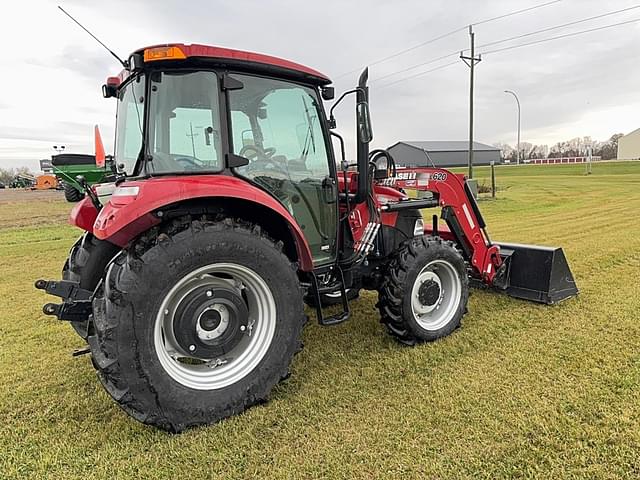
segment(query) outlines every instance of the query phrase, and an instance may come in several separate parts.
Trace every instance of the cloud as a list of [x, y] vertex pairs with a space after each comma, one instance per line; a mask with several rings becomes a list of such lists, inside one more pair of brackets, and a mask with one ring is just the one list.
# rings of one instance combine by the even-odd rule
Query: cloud
[[[107, 10], [103, 5], [77, 0], [64, 2], [70, 12], [123, 57], [141, 46], [175, 41], [205, 43], [272, 54], [306, 64], [335, 77], [338, 92], [354, 86], [359, 72], [340, 75], [371, 63], [371, 105], [376, 146], [387, 146], [401, 139], [467, 139], [469, 71], [462, 63], [383, 88], [385, 84], [458, 59], [455, 53], [469, 45], [466, 25], [537, 4], [535, 0], [456, 0], [400, 0], [393, 2], [374, 0], [365, 3], [327, 0], [321, 4], [291, 0], [258, 1], [182, 0], [111, 1]], [[476, 139], [489, 143], [515, 141], [515, 106], [513, 98], [502, 93], [506, 88], [518, 92], [522, 106], [523, 140], [553, 142], [587, 134], [603, 139], [618, 131], [630, 131], [639, 126], [636, 113], [640, 105], [640, 93], [636, 86], [640, 71], [636, 53], [639, 24], [632, 24], [485, 56], [476, 71], [475, 108]], [[105, 78], [121, 69], [110, 55], [58, 11], [53, 0], [16, 3], [5, 20], [0, 38], [22, 46], [6, 63], [12, 74], [0, 77], [0, 91], [7, 92], [0, 103], [0, 139], [14, 139], [28, 155], [48, 156], [50, 140], [91, 151], [90, 127], [98, 122], [107, 140], [113, 131], [114, 102], [102, 100], [99, 89]], [[579, 8], [567, 1], [474, 27], [478, 45], [633, 5], [632, 0], [621, 0], [611, 7], [599, 0], [582, 0]], [[510, 45], [639, 17], [639, 10], [503, 44]], [[338, 109], [338, 123], [353, 153], [353, 103], [348, 101]], [[380, 80], [375, 79], [452, 52], [451, 58]], [[379, 59], [455, 30], [451, 35], [380, 63]], [[0, 148], [0, 164], [16, 159]]]
[[[52, 132], [50, 126], [44, 125], [37, 125], [28, 129], [16, 127], [4, 127], [0, 133], [0, 140], [29, 140], [56, 143], [65, 143], [60, 141], [61, 135], [57, 132]], [[85, 136], [89, 137], [92, 130], [92, 125], [88, 123], [84, 123], [71, 121], [61, 121], [56, 123], [56, 127], [67, 132], [63, 137], [67, 139], [77, 138], [79, 136]], [[82, 134], [83, 130], [87, 132], [86, 135]]]
[[96, 82], [104, 81], [108, 75], [107, 72], [114, 71], [114, 59], [105, 51], [96, 52], [95, 48], [90, 49], [78, 44], [64, 46], [61, 53], [48, 57], [27, 57], [23, 63], [48, 69], [61, 69], [68, 70], [76, 76]]

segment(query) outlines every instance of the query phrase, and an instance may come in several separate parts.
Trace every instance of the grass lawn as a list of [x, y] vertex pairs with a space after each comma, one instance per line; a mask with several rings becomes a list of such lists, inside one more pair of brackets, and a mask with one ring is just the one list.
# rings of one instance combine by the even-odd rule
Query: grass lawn
[[[228, 479], [331, 478], [419, 478], [423, 479], [498, 478], [640, 478], [640, 162], [593, 164], [593, 175], [584, 176], [584, 165], [498, 167], [499, 196], [480, 203], [494, 240], [563, 246], [581, 293], [579, 297], [550, 308], [483, 291], [473, 291], [462, 329], [442, 341], [411, 348], [401, 347], [384, 332], [375, 309], [376, 294], [366, 293], [354, 303], [351, 321], [331, 329], [310, 322], [304, 333], [305, 348], [294, 360], [291, 377], [274, 391], [271, 402], [218, 424], [173, 436], [142, 425], [127, 417], [101, 388], [88, 357], [71, 358], [71, 350], [82, 345], [69, 326], [41, 314], [41, 305], [51, 298], [32, 288], [36, 278], [58, 278], [68, 250], [79, 232], [64, 221], [70, 207], [60, 199], [27, 196], [0, 205], [0, 478], [110, 479], [115, 478], [221, 478]], [[478, 179], [488, 178], [488, 169], [476, 168]]]

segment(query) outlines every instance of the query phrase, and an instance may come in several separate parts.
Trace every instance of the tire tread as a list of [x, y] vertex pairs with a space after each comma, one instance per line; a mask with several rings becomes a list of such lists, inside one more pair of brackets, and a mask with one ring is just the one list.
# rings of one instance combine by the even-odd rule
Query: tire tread
[[[243, 405], [229, 404], [217, 409], [214, 415], [196, 411], [194, 418], [178, 420], [164, 409], [147, 373], [137, 360], [135, 365], [124, 364], [120, 359], [116, 337], [120, 314], [124, 308], [134, 314], [134, 307], [125, 293], [136, 285], [127, 285], [125, 279], [135, 278], [143, 263], [163, 259], [154, 257], [161, 254], [172, 242], [185, 241], [184, 237], [198, 235], [202, 232], [220, 232], [232, 230], [243, 235], [255, 236], [272, 248], [274, 253], [295, 272], [294, 266], [278, 247], [278, 243], [270, 238], [257, 226], [243, 221], [226, 218], [222, 221], [214, 221], [205, 216], [195, 219], [187, 216], [166, 223], [149, 231], [116, 257], [107, 271], [103, 287], [98, 288], [94, 299], [93, 336], [89, 337], [94, 366], [104, 387], [124, 411], [139, 421], [175, 433], [193, 426], [208, 424], [237, 413], [253, 405], [266, 401], [273, 386], [261, 378], [247, 390], [243, 400]], [[300, 299], [296, 314], [300, 319], [293, 332], [295, 337], [287, 351], [290, 356], [278, 363], [277, 382], [287, 379], [292, 356], [302, 349], [300, 334], [306, 320], [302, 304], [302, 288], [298, 286]], [[128, 383], [125, 370], [135, 368], [139, 382], [135, 385]]]
[[[411, 268], [428, 249], [439, 248], [447, 249], [462, 257], [454, 242], [444, 240], [440, 237], [422, 236], [404, 242], [395, 252], [387, 268], [385, 279], [378, 292], [379, 299], [377, 304], [381, 317], [381, 321], [386, 327], [389, 333], [400, 343], [411, 346], [426, 340], [406, 319], [412, 312], [403, 312], [403, 299], [410, 294], [413, 285], [408, 285], [407, 279]], [[462, 279], [463, 297], [463, 315], [466, 311], [466, 303], [468, 296], [468, 276], [464, 275]], [[460, 318], [456, 318], [452, 330], [460, 325]]]

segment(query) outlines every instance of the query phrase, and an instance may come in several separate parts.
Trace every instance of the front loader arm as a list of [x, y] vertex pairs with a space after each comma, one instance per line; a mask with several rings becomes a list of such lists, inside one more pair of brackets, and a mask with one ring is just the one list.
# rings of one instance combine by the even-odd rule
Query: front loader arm
[[385, 186], [431, 192], [433, 196], [432, 200], [406, 200], [397, 206], [389, 204], [381, 206], [382, 210], [392, 210], [403, 204], [409, 205], [414, 204], [414, 208], [435, 207], [441, 208], [441, 217], [446, 223], [446, 228], [440, 228], [435, 224], [425, 223], [425, 233], [438, 235], [456, 242], [469, 262], [474, 273], [488, 284], [492, 284], [502, 264], [499, 246], [493, 245], [486, 231], [486, 225], [475, 200], [466, 184], [464, 176], [455, 174], [444, 169], [430, 168], [415, 168], [411, 169], [399, 169], [396, 176], [380, 182]]
[[[441, 217], [446, 223], [446, 228], [437, 226], [437, 215], [432, 225], [425, 226], [425, 234], [436, 235], [455, 242], [463, 252], [475, 276], [488, 286], [496, 287], [514, 297], [547, 304], [553, 304], [575, 296], [578, 290], [562, 248], [508, 243], [493, 243], [489, 237], [483, 217], [463, 175], [436, 168], [398, 169], [396, 176], [380, 181], [376, 188], [381, 190], [394, 187], [399, 191], [406, 189], [431, 192], [433, 197], [413, 200], [406, 197], [402, 200], [393, 202], [379, 202], [381, 211], [395, 211], [405, 208], [441, 208]], [[381, 199], [385, 196], [378, 194]]]

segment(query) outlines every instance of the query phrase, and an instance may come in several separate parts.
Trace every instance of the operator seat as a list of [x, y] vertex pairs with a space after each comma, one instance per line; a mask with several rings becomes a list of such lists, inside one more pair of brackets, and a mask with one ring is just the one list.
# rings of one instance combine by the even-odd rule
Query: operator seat
[[289, 160], [288, 165], [290, 171], [295, 171], [297, 172], [309, 170], [308, 169], [306, 165], [306, 161], [302, 159], [291, 159], [293, 160]]
[[187, 171], [186, 165], [181, 164], [172, 158], [172, 156], [164, 152], [157, 151], [152, 154], [152, 159], [149, 163], [151, 172], [182, 172]]

